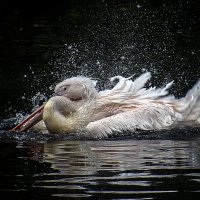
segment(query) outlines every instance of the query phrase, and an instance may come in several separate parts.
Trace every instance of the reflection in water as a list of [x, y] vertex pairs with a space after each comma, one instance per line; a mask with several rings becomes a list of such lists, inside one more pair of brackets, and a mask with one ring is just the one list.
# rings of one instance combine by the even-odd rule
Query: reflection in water
[[[32, 187], [37, 191], [48, 190], [55, 197], [75, 197], [110, 198], [131, 198], [135, 197], [140, 198], [168, 197], [172, 194], [177, 197], [191, 197], [189, 192], [200, 192], [200, 173], [199, 169], [200, 165], [199, 146], [200, 141], [185, 141], [159, 140], [129, 140], [125, 141], [75, 141], [53, 142], [48, 142], [44, 144], [31, 145], [31, 151], [36, 153], [30, 157], [32, 159], [51, 164], [51, 168], [55, 171], [52, 173], [35, 174], [35, 182]], [[41, 161], [41, 153], [38, 149], [42, 150], [43, 157]]]
[[16, 199], [31, 199], [33, 200], [69, 198], [112, 199], [193, 199], [199, 199], [194, 195], [200, 193], [200, 137], [193, 139], [181, 141], [179, 140], [134, 140], [76, 141], [45, 141], [37, 142], [33, 141], [3, 142], [0, 143], [1, 152], [0, 157], [1, 162], [0, 169], [0, 189], [1, 199], [9, 199], [14, 195]]
[[162, 168], [168, 168], [172, 169], [175, 167], [183, 167], [185, 168], [189, 166], [191, 167], [199, 166], [200, 164], [198, 160], [192, 157], [195, 154], [191, 152], [195, 149], [188, 149], [194, 143], [175, 141], [131, 141], [91, 141], [84, 142], [76, 141], [71, 141], [56, 143], [46, 143], [44, 146], [44, 152], [47, 157], [43, 158], [47, 161], [52, 163], [52, 167], [59, 169], [63, 173], [67, 173], [81, 175], [89, 174], [92, 175], [96, 173], [99, 170], [119, 171], [133, 169], [137, 169], [146, 170], [158, 168], [159, 169], [162, 165]]

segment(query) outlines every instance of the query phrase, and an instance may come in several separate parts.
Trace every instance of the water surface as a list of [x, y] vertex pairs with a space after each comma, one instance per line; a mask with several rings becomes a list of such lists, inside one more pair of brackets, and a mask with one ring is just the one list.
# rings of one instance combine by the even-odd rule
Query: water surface
[[0, 169], [0, 191], [2, 199], [8, 199], [12, 197], [23, 199], [83, 199], [87, 198], [90, 199], [199, 199], [200, 187], [200, 139], [199, 135], [200, 131], [198, 129], [189, 131], [180, 130], [168, 132], [163, 132], [164, 140], [157, 137], [158, 132], [151, 132], [141, 133], [141, 136], [134, 136], [122, 139], [113, 138], [93, 141], [81, 139], [75, 140], [66, 136], [61, 139], [57, 136], [52, 137], [50, 134], [43, 135], [37, 134], [30, 136], [28, 134], [16, 133], [1, 132], [1, 140], [0, 145], [1, 151], [0, 158], [1, 162]]

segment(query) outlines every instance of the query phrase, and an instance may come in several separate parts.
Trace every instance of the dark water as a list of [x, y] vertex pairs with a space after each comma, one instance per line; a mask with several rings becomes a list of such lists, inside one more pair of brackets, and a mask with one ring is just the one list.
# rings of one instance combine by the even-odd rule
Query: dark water
[[110, 87], [107, 79], [115, 75], [131, 76], [132, 74], [139, 75], [145, 71], [151, 71], [153, 78], [149, 85], [160, 86], [174, 80], [174, 85], [170, 91], [177, 97], [185, 96], [186, 92], [200, 78], [200, 9], [199, 2], [190, 0], [162, 1], [151, 0], [143, 1], [95, 1], [66, 0], [52, 3], [48, 2], [28, 1], [24, 3], [17, 1], [7, 1], [0, 8], [0, 97], [0, 199], [73, 199], [182, 199], [200, 199], [200, 128], [181, 129], [153, 132], [155, 131], [128, 133], [99, 141], [73, 135], [55, 135], [35, 133], [12, 133], [7, 130], [15, 124], [44, 98], [51, 96], [55, 84], [64, 78], [79, 75], [90, 76], [99, 80], [98, 88]]
[[1, 151], [0, 158], [1, 162], [0, 169], [0, 191], [1, 199], [12, 199], [10, 198], [24, 199], [110, 199], [199, 199], [200, 187], [200, 128], [191, 128], [189, 129], [176, 129], [169, 131], [141, 131], [120, 137], [109, 138], [102, 140], [91, 140], [87, 138], [65, 135], [64, 136], [36, 133], [12, 133], [5, 131], [0, 131], [0, 147]]
[[[188, 133], [184, 132], [187, 139], [182, 136], [185, 139], [173, 139], [172, 135], [167, 139], [155, 139], [156, 138], [155, 133], [147, 133], [155, 138], [150, 139], [143, 137], [139, 140], [136, 138], [120, 140], [84, 141], [84, 140], [71, 141], [67, 140], [63, 141], [50, 140], [36, 141], [31, 140], [26, 142], [28, 136], [20, 141], [10, 141], [0, 143], [1, 152], [0, 157], [1, 162], [0, 169], [0, 189], [1, 199], [9, 199], [14, 197], [18, 199], [69, 199], [73, 198], [78, 199], [84, 198], [95, 199], [199, 199], [200, 187], [200, 138], [196, 135], [200, 134], [200, 130], [195, 130], [196, 136], [192, 136]], [[174, 130], [173, 135], [178, 134]], [[38, 135], [35, 139], [39, 139]]]

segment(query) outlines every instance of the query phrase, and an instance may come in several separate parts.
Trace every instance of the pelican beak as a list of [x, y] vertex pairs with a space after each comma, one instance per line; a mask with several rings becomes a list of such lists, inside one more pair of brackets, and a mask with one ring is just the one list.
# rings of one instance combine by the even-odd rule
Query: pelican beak
[[42, 120], [43, 116], [43, 111], [45, 104], [44, 104], [41, 106], [35, 111], [21, 122], [16, 126], [12, 129], [9, 131], [15, 131], [19, 130], [20, 132], [24, 132], [28, 130], [33, 126], [38, 123], [38, 122]]

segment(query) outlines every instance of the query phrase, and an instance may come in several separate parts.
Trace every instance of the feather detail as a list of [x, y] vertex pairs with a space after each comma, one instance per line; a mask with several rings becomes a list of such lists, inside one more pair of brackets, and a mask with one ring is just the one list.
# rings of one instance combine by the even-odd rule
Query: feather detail
[[127, 131], [135, 131], [136, 129], [149, 130], [159, 130], [163, 129], [172, 128], [173, 124], [175, 124], [177, 118], [176, 114], [172, 108], [164, 105], [162, 104], [157, 104], [153, 103], [142, 107], [134, 109], [130, 111], [122, 113], [117, 114], [110, 117], [105, 118], [88, 124], [86, 128], [87, 132], [89, 133], [91, 137], [95, 137], [100, 138], [107, 137], [115, 132], [122, 133], [120, 132]]
[[162, 100], [165, 101], [165, 100], [169, 102], [169, 101], [174, 99], [174, 96], [169, 96], [165, 97], [168, 93], [168, 89], [172, 86], [173, 82], [173, 81], [167, 84], [164, 88], [160, 88], [156, 89], [156, 87], [152, 87], [148, 89], [144, 88], [144, 86], [151, 77], [151, 75], [148, 71], [147, 73], [145, 73], [139, 77], [134, 81], [128, 80], [132, 77], [126, 78], [119, 76], [118, 76], [111, 78], [111, 82], [112, 82], [117, 79], [119, 80], [118, 84], [111, 90], [107, 90], [103, 92], [99, 92], [99, 94], [97, 97], [97, 103], [101, 104], [110, 103], [122, 103], [126, 104], [141, 103], [141, 100], [146, 100], [144, 99], [153, 100], [157, 99], [163, 96]]

